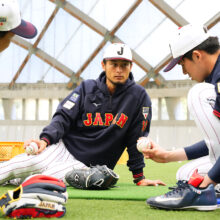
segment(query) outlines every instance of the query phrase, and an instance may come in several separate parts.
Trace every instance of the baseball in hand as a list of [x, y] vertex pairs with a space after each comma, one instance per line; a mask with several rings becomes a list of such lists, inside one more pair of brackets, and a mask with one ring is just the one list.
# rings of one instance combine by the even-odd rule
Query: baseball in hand
[[151, 146], [151, 143], [149, 138], [140, 138], [137, 142], [137, 148], [139, 152], [142, 152], [144, 148], [149, 148], [150, 150]]
[[35, 155], [38, 151], [38, 146], [35, 142], [31, 142], [26, 148], [26, 153], [30, 155]]

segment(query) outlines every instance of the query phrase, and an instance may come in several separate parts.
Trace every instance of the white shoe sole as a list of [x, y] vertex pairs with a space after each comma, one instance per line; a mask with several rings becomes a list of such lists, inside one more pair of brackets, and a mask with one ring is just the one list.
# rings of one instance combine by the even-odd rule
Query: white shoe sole
[[193, 209], [201, 211], [210, 211], [215, 210], [219, 207], [217, 205], [214, 205], [210, 206], [191, 206], [180, 208], [178, 209]]

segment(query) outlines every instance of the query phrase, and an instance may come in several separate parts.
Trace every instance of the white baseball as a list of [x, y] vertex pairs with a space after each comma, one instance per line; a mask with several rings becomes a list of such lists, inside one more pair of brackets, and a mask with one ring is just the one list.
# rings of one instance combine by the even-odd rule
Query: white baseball
[[31, 142], [26, 148], [26, 153], [30, 155], [35, 155], [38, 151], [38, 146], [35, 142]]
[[137, 142], [137, 148], [139, 152], [142, 152], [144, 148], [149, 148], [150, 150], [151, 146], [150, 139], [148, 138], [140, 138]]

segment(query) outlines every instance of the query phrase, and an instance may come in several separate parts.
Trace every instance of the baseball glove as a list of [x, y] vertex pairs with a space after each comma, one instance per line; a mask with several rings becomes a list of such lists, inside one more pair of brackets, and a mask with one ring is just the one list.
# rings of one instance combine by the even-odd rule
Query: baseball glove
[[66, 180], [69, 185], [75, 188], [81, 189], [96, 190], [103, 190], [108, 189], [114, 187], [117, 182], [119, 178], [119, 174], [118, 176], [113, 170], [110, 169], [105, 165], [100, 166], [98, 165], [87, 169], [74, 169], [66, 174], [65, 177]]
[[5, 216], [12, 218], [22, 219], [27, 218], [40, 218], [45, 217], [49, 218], [54, 217], [61, 217], [65, 215], [66, 210], [64, 206], [67, 200], [66, 185], [60, 180], [49, 176], [41, 175], [34, 175], [29, 178], [23, 182], [20, 186], [13, 190], [9, 190], [6, 194], [2, 195], [0, 199], [0, 206], [1, 210]]

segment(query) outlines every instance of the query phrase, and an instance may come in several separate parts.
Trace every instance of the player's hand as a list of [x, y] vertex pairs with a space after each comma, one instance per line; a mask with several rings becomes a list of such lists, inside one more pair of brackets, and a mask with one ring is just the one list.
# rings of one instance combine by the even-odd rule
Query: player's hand
[[161, 185], [165, 186], [166, 184], [160, 180], [155, 180], [143, 179], [136, 184], [139, 186], [156, 186]]
[[162, 163], [166, 163], [167, 162], [166, 158], [167, 158], [168, 151], [167, 151], [162, 148], [157, 144], [153, 141], [151, 139], [151, 149], [147, 148], [144, 148], [142, 151], [143, 154], [146, 159], [151, 159], [156, 162]]
[[31, 139], [24, 142], [24, 148], [25, 150], [27, 146], [30, 145], [31, 142], [35, 142], [38, 146], [38, 153], [37, 151], [36, 155], [41, 153], [47, 146], [47, 143], [43, 140], [39, 140]]

